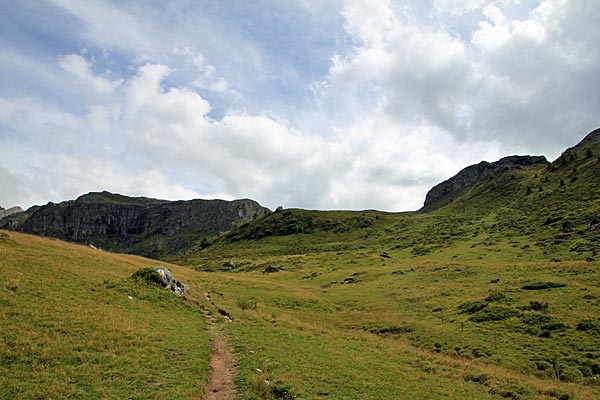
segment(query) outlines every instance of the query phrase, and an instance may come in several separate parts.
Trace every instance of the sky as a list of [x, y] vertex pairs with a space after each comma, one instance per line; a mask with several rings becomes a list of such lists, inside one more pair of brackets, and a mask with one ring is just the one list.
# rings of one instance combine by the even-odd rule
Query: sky
[[171, 199], [251, 198], [270, 208], [416, 210], [422, 206], [427, 190], [467, 166], [515, 154], [545, 155], [550, 161], [600, 125], [600, 1], [531, 0], [285, 0], [173, 0], [169, 1], [103, 0], [0, 0], [0, 205], [6, 208], [69, 200], [91, 191], [106, 190], [127, 195]]

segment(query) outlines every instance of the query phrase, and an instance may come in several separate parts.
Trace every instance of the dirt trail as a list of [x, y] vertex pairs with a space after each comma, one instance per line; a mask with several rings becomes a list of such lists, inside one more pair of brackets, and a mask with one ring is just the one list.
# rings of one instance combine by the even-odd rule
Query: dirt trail
[[[204, 393], [203, 400], [235, 400], [237, 395], [237, 389], [234, 382], [235, 374], [235, 359], [233, 354], [233, 350], [223, 329], [217, 322], [217, 319], [211, 314], [209, 310], [205, 310], [206, 318], [209, 325], [209, 332], [211, 339], [211, 355], [209, 379]], [[216, 306], [210, 297], [206, 292], [205, 297], [212, 305]], [[227, 316], [224, 321], [232, 322]]]

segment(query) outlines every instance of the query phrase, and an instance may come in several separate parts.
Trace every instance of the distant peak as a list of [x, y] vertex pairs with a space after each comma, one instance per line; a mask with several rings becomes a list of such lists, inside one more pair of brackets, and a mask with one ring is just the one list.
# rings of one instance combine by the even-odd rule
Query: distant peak
[[430, 206], [444, 198], [449, 199], [461, 191], [478, 183], [489, 177], [492, 173], [503, 171], [510, 170], [532, 165], [545, 164], [549, 163], [544, 156], [534, 156], [526, 155], [522, 156], [514, 155], [505, 157], [497, 161], [491, 163], [483, 161], [478, 164], [466, 167], [457, 174], [449, 179], [435, 186], [428, 192], [424, 203], [424, 207]]

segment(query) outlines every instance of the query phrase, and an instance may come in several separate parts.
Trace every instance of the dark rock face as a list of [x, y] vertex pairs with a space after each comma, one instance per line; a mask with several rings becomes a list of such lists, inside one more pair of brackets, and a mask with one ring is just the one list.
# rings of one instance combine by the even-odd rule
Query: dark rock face
[[197, 241], [208, 235], [217, 233], [231, 229], [235, 223], [246, 222], [271, 212], [252, 200], [237, 200], [233, 201], [215, 200], [168, 201], [144, 198], [134, 198], [103, 192], [86, 194], [75, 200], [57, 204], [49, 203], [34, 210], [26, 220], [14, 229], [27, 233], [53, 237], [70, 241], [90, 243], [101, 248], [153, 257], [167, 257], [193, 245]]
[[525, 166], [541, 164], [547, 164], [548, 162], [544, 156], [509, 156], [492, 163], [483, 161], [478, 164], [466, 167], [453, 177], [435, 186], [428, 192], [424, 203], [424, 207], [430, 206], [442, 198], [449, 197], [484, 180], [495, 173], [523, 167]]
[[21, 207], [15, 206], [17, 207], [12, 207], [8, 209], [3, 209], [5, 208], [0, 207], [0, 219], [19, 213], [21, 213], [24, 211]]

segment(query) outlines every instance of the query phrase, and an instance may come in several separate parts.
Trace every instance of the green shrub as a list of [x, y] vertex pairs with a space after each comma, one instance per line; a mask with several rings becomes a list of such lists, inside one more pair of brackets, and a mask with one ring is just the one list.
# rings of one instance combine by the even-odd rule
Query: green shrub
[[583, 379], [583, 375], [581, 371], [577, 368], [573, 366], [566, 366], [562, 371], [561, 369], [560, 376], [561, 380], [569, 382], [579, 382]]
[[525, 324], [530, 325], [540, 325], [555, 322], [555, 319], [549, 316], [537, 314], [528, 314], [523, 316], [522, 320]]
[[458, 307], [462, 312], [470, 314], [473, 314], [479, 311], [480, 311], [488, 306], [488, 303], [484, 301], [473, 301], [471, 302], [467, 302], [460, 305]]
[[554, 322], [550, 323], [541, 325], [541, 329], [544, 331], [548, 332], [553, 331], [563, 331], [567, 329], [567, 327], [564, 323], [560, 322]]
[[157, 271], [152, 268], [141, 268], [134, 273], [131, 277], [135, 282], [143, 284], [152, 285], [161, 285], [160, 277]]
[[257, 301], [254, 299], [240, 299], [237, 301], [237, 305], [240, 309], [244, 310], [249, 309], [253, 309], [253, 310], [257, 308]]
[[588, 332], [591, 331], [596, 333], [600, 333], [600, 321], [595, 320], [591, 319], [586, 319], [581, 321], [577, 324], [576, 329], [580, 331], [584, 331]]
[[500, 321], [508, 319], [520, 315], [519, 311], [514, 309], [502, 306], [495, 305], [491, 305], [483, 309], [472, 315], [469, 319], [474, 322]]
[[567, 285], [563, 283], [553, 282], [535, 282], [523, 286], [522, 289], [525, 290], [542, 290], [546, 289], [555, 288], [566, 287]]
[[408, 326], [404, 326], [388, 325], [387, 324], [381, 325], [376, 325], [366, 324], [361, 327], [362, 329], [371, 333], [376, 334], [380, 336], [387, 337], [393, 335], [397, 335], [414, 332], [412, 328]]
[[531, 310], [536, 311], [547, 311], [548, 307], [548, 303], [547, 302], [531, 301], [530, 300], [529, 306]]
[[493, 302], [500, 301], [506, 299], [506, 295], [505, 294], [501, 292], [496, 291], [487, 296], [485, 300], [487, 302]]
[[463, 377], [466, 382], [470, 382], [479, 383], [486, 386], [488, 385], [489, 378], [490, 377], [485, 374], [481, 374], [469, 373], [471, 374], [467, 374]]
[[412, 250], [411, 249], [411, 254], [414, 256], [423, 256], [428, 254], [431, 253], [432, 249], [428, 247], [422, 246], [414, 246]]

